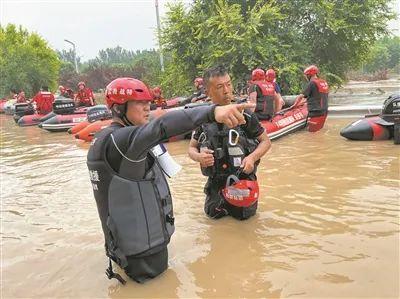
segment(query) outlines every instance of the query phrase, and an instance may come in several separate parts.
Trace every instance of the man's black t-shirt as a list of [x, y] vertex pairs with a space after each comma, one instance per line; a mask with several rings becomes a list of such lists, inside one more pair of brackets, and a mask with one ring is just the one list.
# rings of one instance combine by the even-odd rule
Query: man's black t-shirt
[[303, 92], [304, 97], [307, 99], [307, 104], [309, 113], [313, 116], [316, 112], [318, 116], [321, 113], [326, 113], [328, 105], [327, 100], [327, 94], [322, 93], [319, 91], [317, 83], [312, 80], [310, 80]]
[[260, 87], [256, 84], [252, 84], [249, 89], [249, 94], [255, 92], [257, 93], [257, 99], [262, 97], [263, 95]]
[[312, 98], [316, 98], [320, 97], [320, 92], [319, 94], [318, 88], [315, 82], [311, 81], [307, 83], [307, 85], [303, 92], [304, 97], [308, 99]]

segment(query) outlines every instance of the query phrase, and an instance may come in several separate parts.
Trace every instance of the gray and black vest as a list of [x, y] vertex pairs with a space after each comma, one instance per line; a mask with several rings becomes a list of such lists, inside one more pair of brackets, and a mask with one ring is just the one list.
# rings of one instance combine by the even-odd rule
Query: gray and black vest
[[[127, 257], [132, 256], [142, 257], [158, 252], [166, 247], [174, 230], [174, 219], [171, 194], [166, 179], [158, 162], [151, 152], [148, 153], [147, 159], [152, 165], [142, 180], [133, 180], [122, 176], [113, 170], [106, 158], [106, 147], [111, 140], [110, 136], [115, 129], [111, 127], [103, 130], [96, 135], [88, 154], [87, 164], [105, 239], [106, 254], [120, 266], [124, 268], [128, 266]], [[132, 167], [123, 158], [118, 172], [124, 173], [124, 167]]]
[[[235, 127], [234, 129], [237, 133], [235, 144], [231, 144], [229, 141], [232, 130], [221, 124], [215, 123], [208, 123], [201, 125], [202, 132], [198, 140], [198, 149], [200, 152], [203, 147], [214, 151], [213, 152], [215, 165], [207, 167], [201, 167], [202, 175], [217, 179], [226, 179], [229, 175], [237, 173], [241, 167], [242, 160], [256, 149], [259, 143], [257, 139], [248, 138], [243, 129], [239, 126]], [[257, 161], [253, 173], [255, 174], [259, 161]]]

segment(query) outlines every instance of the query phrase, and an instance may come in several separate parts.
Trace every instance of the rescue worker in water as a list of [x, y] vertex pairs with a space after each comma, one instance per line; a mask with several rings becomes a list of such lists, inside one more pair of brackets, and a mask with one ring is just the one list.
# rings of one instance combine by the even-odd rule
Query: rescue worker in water
[[106, 87], [106, 101], [113, 114], [113, 123], [95, 135], [87, 157], [87, 164], [105, 239], [106, 254], [110, 259], [107, 274], [109, 278], [116, 278], [124, 284], [124, 280], [119, 275], [113, 272], [111, 260], [117, 263], [129, 277], [138, 282], [143, 282], [157, 276], [167, 269], [168, 259], [167, 246], [174, 231], [174, 219], [171, 194], [160, 163], [152, 148], [173, 136], [189, 132], [205, 122], [214, 122], [223, 123], [230, 128], [245, 124], [245, 119], [242, 113], [244, 109], [255, 107], [249, 103], [220, 106], [212, 105], [170, 112], [149, 122], [150, 104], [153, 98], [149, 88], [141, 81], [131, 78], [117, 78]]
[[[200, 163], [203, 175], [207, 176], [208, 180], [204, 188], [206, 196], [204, 210], [209, 217], [216, 219], [228, 215], [241, 220], [248, 218], [256, 214], [258, 194], [258, 186], [256, 182], [256, 168], [260, 159], [269, 150], [271, 143], [264, 129], [255, 115], [247, 109], [244, 113], [246, 117], [246, 124], [240, 124], [232, 128], [228, 128], [222, 124], [210, 123], [204, 124], [195, 130], [191, 139], [188, 153], [191, 159]], [[207, 70], [203, 77], [207, 95], [213, 103], [224, 107], [234, 100], [231, 78], [223, 66], [219, 66]], [[230, 186], [231, 180], [235, 181], [234, 185]], [[228, 197], [231, 190], [232, 196]]]
[[307, 102], [308, 112], [308, 127], [310, 132], [316, 132], [323, 128], [328, 112], [328, 101], [329, 87], [327, 82], [323, 79], [317, 77], [319, 70], [316, 65], [311, 65], [304, 70], [304, 75], [306, 76], [308, 83], [302, 94], [299, 95], [296, 99], [295, 104], [305, 102]]
[[249, 93], [249, 97], [250, 101], [256, 103], [255, 113], [257, 117], [261, 120], [270, 120], [274, 115], [278, 108], [276, 104], [277, 100], [277, 95], [274, 82], [266, 81], [265, 72], [261, 69], [256, 69], [252, 71], [252, 76], [250, 84]]

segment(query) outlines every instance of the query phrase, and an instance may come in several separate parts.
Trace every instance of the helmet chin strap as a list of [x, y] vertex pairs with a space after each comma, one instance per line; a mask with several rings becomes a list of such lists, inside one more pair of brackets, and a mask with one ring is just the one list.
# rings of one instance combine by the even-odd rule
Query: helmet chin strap
[[[126, 104], [116, 106], [114, 109], [117, 115], [117, 117], [121, 119], [124, 125], [129, 126], [133, 126], [135, 125], [131, 122], [129, 120], [126, 115], [127, 109], [127, 103], [124, 103]], [[120, 109], [121, 108], [123, 109]]]
[[128, 117], [127, 119], [126, 114], [124, 114], [121, 119], [122, 119], [125, 125], [130, 126], [134, 126], [134, 124], [128, 120]]

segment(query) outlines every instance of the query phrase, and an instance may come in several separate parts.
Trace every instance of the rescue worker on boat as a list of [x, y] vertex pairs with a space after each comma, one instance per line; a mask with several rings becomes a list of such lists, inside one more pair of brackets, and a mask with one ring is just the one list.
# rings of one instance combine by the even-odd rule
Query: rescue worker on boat
[[17, 99], [17, 103], [26, 103], [27, 101], [25, 94], [25, 93], [22, 89], [18, 94]]
[[[253, 216], [256, 212], [258, 201], [258, 188], [256, 174], [256, 168], [261, 157], [267, 152], [271, 145], [269, 138], [255, 115], [248, 110], [244, 112], [246, 123], [230, 129], [221, 124], [211, 123], [203, 124], [193, 132], [188, 151], [189, 157], [200, 164], [203, 175], [209, 177], [203, 191], [206, 195], [204, 210], [209, 217], [216, 219], [229, 215], [237, 219], [243, 220]], [[203, 76], [207, 95], [213, 103], [222, 106], [229, 105], [234, 99], [231, 79], [224, 67], [218, 66], [207, 70]], [[233, 181], [234, 185], [230, 186]]]
[[171, 194], [164, 173], [169, 174], [170, 170], [164, 162], [165, 151], [159, 144], [166, 141], [171, 137], [189, 132], [206, 122], [220, 122], [232, 128], [246, 123], [242, 113], [244, 109], [253, 108], [254, 104], [247, 103], [224, 106], [211, 105], [169, 112], [164, 115], [149, 122], [150, 104], [153, 98], [149, 89], [143, 82], [132, 78], [117, 78], [106, 87], [106, 101], [113, 114], [113, 123], [95, 135], [88, 153], [87, 162], [91, 181], [105, 240], [106, 255], [110, 258], [107, 274], [109, 278], [116, 278], [124, 284], [123, 279], [112, 270], [111, 260], [117, 263], [129, 277], [140, 283], [157, 276], [167, 269], [168, 261], [168, 253], [167, 246], [174, 231], [174, 219]]
[[276, 113], [283, 109], [282, 108], [285, 104], [285, 103], [281, 95], [281, 89], [279, 85], [276, 81], [276, 74], [274, 69], [270, 68], [265, 71], [265, 80], [270, 83], [274, 84], [275, 89], [275, 93], [276, 95], [274, 101], [274, 112]]
[[86, 86], [85, 82], [82, 81], [78, 83], [78, 91], [76, 95], [75, 96], [75, 104], [77, 107], [84, 106], [88, 107], [93, 106], [94, 106], [94, 96], [92, 90]]
[[65, 87], [61, 85], [59, 87], [59, 95], [66, 98], [74, 99], [74, 94], [72, 90], [72, 89]]
[[194, 103], [198, 101], [206, 100], [207, 98], [206, 94], [205, 96], [205, 91], [204, 87], [203, 78], [201, 77], [196, 77], [194, 81], [195, 92], [193, 94], [190, 98], [192, 103]]
[[41, 89], [28, 103], [32, 103], [35, 102], [36, 104], [36, 109], [38, 114], [47, 114], [52, 111], [53, 105], [54, 99], [55, 101], [54, 95], [50, 92], [49, 91], [47, 86], [43, 86]]
[[311, 65], [304, 70], [304, 74], [308, 81], [308, 83], [303, 92], [296, 99], [295, 104], [305, 102], [307, 102], [308, 112], [308, 127], [310, 132], [314, 132], [318, 131], [323, 128], [328, 112], [328, 100], [329, 88], [328, 83], [324, 80], [317, 77], [319, 70], [316, 65]]
[[265, 71], [259, 68], [252, 71], [251, 84], [249, 90], [249, 97], [250, 101], [256, 103], [255, 113], [259, 120], [270, 120], [274, 116], [275, 112], [275, 97], [276, 99], [275, 85], [271, 82], [267, 82], [265, 79]]
[[157, 107], [161, 107], [165, 108], [167, 105], [167, 103], [162, 94], [162, 91], [160, 87], [158, 86], [157, 86], [152, 89], [153, 98], [153, 102]]

